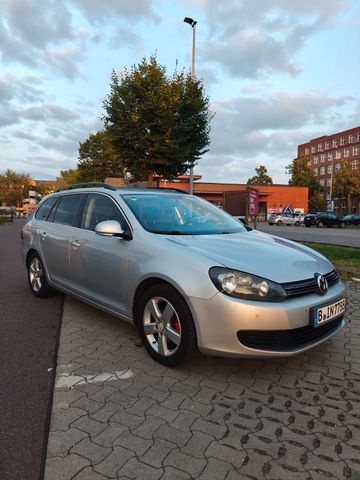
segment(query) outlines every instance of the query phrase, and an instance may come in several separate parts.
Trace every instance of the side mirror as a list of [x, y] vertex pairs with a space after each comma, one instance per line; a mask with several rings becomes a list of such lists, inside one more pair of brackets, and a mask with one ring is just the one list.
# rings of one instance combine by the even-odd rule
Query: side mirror
[[101, 222], [96, 225], [95, 230], [96, 234], [103, 236], [113, 237], [117, 237], [122, 238], [128, 240], [132, 239], [131, 231], [124, 231], [118, 221], [111, 220], [107, 220], [102, 222]]

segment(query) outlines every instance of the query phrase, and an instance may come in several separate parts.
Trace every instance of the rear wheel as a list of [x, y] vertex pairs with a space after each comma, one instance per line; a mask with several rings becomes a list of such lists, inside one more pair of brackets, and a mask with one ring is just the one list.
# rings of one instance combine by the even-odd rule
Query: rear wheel
[[280, 219], [277, 223], [277, 226], [282, 226], [283, 223]]
[[325, 224], [321, 221], [319, 221], [318, 223], [317, 221], [317, 226], [318, 228], [322, 228], [324, 225]]
[[28, 279], [30, 288], [32, 292], [36, 297], [41, 298], [47, 297], [55, 294], [57, 292], [51, 288], [48, 284], [46, 277], [45, 271], [41, 260], [38, 254], [35, 252], [30, 255], [27, 263], [28, 273]]
[[144, 344], [150, 356], [160, 363], [170, 367], [176, 366], [180, 363], [190, 354], [196, 350], [196, 335], [191, 313], [185, 301], [179, 293], [172, 287], [166, 284], [157, 284], [149, 288], [143, 295], [140, 300], [140, 304], [137, 312], [137, 321], [140, 334]]
[[341, 222], [339, 226], [341, 227], [339, 228], [345, 228], [346, 226], [345, 222]]
[[296, 221], [295, 224], [295, 226], [300, 226], [300, 221]]

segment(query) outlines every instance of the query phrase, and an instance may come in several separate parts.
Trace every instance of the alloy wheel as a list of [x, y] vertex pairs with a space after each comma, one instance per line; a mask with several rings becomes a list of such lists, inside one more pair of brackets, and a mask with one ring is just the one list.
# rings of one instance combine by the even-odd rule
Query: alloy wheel
[[31, 288], [36, 292], [39, 292], [43, 284], [43, 273], [42, 266], [40, 260], [36, 257], [34, 257], [31, 261], [29, 267], [29, 276]]
[[143, 326], [146, 339], [154, 351], [159, 355], [168, 357], [174, 354], [178, 349], [181, 343], [181, 323], [178, 315], [175, 309], [169, 301], [162, 297], [152, 297], [146, 304], [143, 314]]

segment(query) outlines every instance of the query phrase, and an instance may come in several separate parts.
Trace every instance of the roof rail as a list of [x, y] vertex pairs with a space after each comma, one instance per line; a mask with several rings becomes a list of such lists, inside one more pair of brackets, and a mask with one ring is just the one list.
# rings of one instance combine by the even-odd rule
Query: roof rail
[[83, 183], [78, 183], [67, 186], [61, 187], [59, 189], [55, 190], [55, 194], [57, 192], [69, 190], [77, 188], [84, 188], [99, 187], [114, 191], [118, 190], [114, 187], [108, 184], [101, 182], [81, 182]]
[[182, 189], [170, 187], [146, 187], [146, 189], [151, 190], [160, 190], [166, 192], [166, 191], [170, 192], [174, 192], [188, 194], [190, 193]]

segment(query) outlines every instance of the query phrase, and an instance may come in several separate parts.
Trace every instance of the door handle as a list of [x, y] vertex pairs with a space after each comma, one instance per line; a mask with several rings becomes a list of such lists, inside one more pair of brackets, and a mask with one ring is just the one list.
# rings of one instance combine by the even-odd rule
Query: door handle
[[46, 232], [42, 232], [40, 235], [43, 240], [47, 237], [47, 233]]
[[76, 249], [81, 246], [80, 245], [79, 241], [75, 240], [71, 242], [72, 247], [75, 249]]

